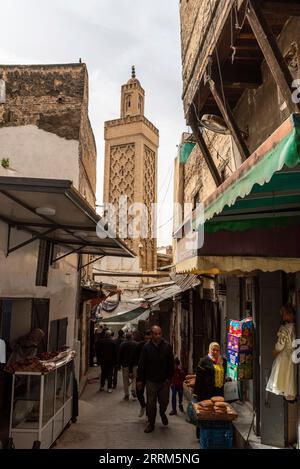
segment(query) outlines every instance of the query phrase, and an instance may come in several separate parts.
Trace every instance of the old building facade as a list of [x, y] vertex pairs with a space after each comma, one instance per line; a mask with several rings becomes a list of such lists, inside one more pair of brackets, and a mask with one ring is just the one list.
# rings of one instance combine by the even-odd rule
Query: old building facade
[[[96, 146], [88, 114], [88, 72], [85, 64], [61, 64], [55, 65], [4, 65], [0, 67], [1, 98], [0, 103], [0, 175], [2, 184], [10, 178], [26, 183], [32, 188], [36, 181], [46, 186], [57, 185], [57, 181], [70, 181], [72, 185], [81, 195], [83, 201], [93, 212], [96, 198]], [[88, 338], [81, 329], [87, 318], [82, 319], [78, 308], [81, 282], [91, 276], [91, 267], [79, 270], [78, 246], [72, 247], [54, 243], [51, 248], [47, 239], [31, 234], [15, 226], [1, 215], [0, 230], [0, 299], [1, 335], [12, 345], [17, 338], [39, 325], [46, 333], [45, 345], [49, 351], [66, 344], [77, 349], [79, 358]], [[25, 207], [24, 216], [35, 213], [41, 196], [36, 188], [37, 195]], [[79, 255], [83, 266], [94, 258], [88, 254]], [[60, 208], [53, 202], [46, 210], [57, 214]], [[80, 243], [87, 243], [86, 233], [82, 231], [77, 238]], [[51, 222], [51, 215], [47, 219], [35, 220], [37, 226]], [[7, 203], [23, 204], [17, 197], [14, 201], [3, 194]], [[11, 218], [18, 217], [17, 209], [11, 209]], [[80, 359], [77, 360], [77, 375], [79, 379]], [[86, 369], [82, 369], [80, 376], [84, 375]], [[32, 230], [36, 229], [33, 222]], [[75, 232], [68, 230], [70, 235]]]
[[[180, 154], [175, 163], [178, 189], [174, 200], [188, 200], [193, 206], [198, 198], [204, 205], [204, 223], [200, 225], [195, 210], [192, 217], [194, 230], [202, 226], [204, 230], [204, 245], [198, 249], [193, 262], [185, 251], [185, 241], [178, 240], [174, 249], [177, 254], [177, 271], [203, 274], [206, 279], [211, 278], [215, 304], [218, 308], [218, 338], [226, 351], [226, 329], [229, 319], [240, 319], [252, 314], [256, 330], [254, 375], [253, 380], [241, 380], [240, 385], [242, 399], [255, 415], [255, 439], [273, 446], [285, 446], [299, 441], [299, 423], [294, 420], [297, 413], [296, 405], [286, 405], [281, 397], [266, 394], [265, 382], [272, 366], [271, 353], [279, 323], [277, 318], [270, 311], [277, 311], [284, 302], [291, 301], [298, 312], [296, 328], [299, 332], [299, 251], [295, 244], [299, 221], [294, 217], [295, 229], [281, 228], [268, 219], [276, 214], [286, 216], [279, 203], [279, 194], [290, 186], [273, 188], [273, 206], [271, 215], [259, 190], [268, 193], [268, 184], [278, 178], [291, 178], [287, 165], [297, 172], [297, 147], [287, 146], [295, 159], [293, 163], [285, 162], [280, 143], [289, 130], [298, 127], [299, 100], [295, 99], [295, 79], [299, 79], [299, 5], [295, 2], [262, 2], [254, 0], [244, 1], [204, 1], [180, 0], [182, 52], [183, 102], [186, 119], [193, 133], [182, 141], [183, 147], [192, 141], [194, 145], [187, 159], [180, 160]], [[258, 162], [263, 161], [266, 165], [268, 161], [275, 163], [274, 169], [259, 170]], [[250, 199], [259, 201], [252, 211], [246, 208], [247, 203], [251, 205]], [[277, 235], [289, 242], [274, 242]], [[239, 197], [228, 198], [236, 190]], [[275, 253], [274, 247], [280, 245], [281, 249]], [[195, 316], [190, 319], [195, 327]], [[290, 209], [290, 205], [285, 205], [286, 212]], [[189, 305], [192, 311], [195, 300]]]
[[[9, 159], [9, 163], [14, 172], [9, 174], [35, 177], [47, 177], [72, 180], [74, 185], [92, 206], [95, 206], [96, 178], [96, 146], [88, 115], [88, 74], [85, 64], [58, 65], [0, 66], [0, 78], [4, 86], [3, 97], [0, 106], [0, 123], [1, 159]], [[1, 167], [1, 175], [8, 175]]]

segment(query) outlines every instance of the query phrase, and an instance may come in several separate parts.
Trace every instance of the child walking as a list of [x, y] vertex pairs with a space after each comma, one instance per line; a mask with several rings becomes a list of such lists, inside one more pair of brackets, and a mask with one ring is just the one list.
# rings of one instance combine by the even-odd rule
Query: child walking
[[178, 393], [179, 405], [179, 409], [182, 413], [184, 411], [182, 403], [183, 401], [183, 385], [186, 375], [186, 374], [180, 363], [180, 362], [179, 358], [175, 358], [174, 363], [175, 361], [175, 371], [172, 380], [171, 384], [172, 400], [172, 410], [169, 415], [177, 415], [177, 395]]

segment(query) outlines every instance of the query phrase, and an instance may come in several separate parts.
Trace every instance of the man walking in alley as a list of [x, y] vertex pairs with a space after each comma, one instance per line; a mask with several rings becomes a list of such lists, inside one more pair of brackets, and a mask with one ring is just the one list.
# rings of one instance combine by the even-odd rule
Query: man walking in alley
[[171, 346], [167, 342], [162, 339], [162, 329], [158, 326], [153, 326], [151, 330], [152, 337], [150, 341], [144, 345], [138, 366], [137, 379], [137, 388], [141, 389], [144, 382], [146, 383], [147, 405], [148, 424], [145, 430], [145, 434], [154, 431], [157, 409], [157, 402], [158, 400], [160, 414], [163, 425], [168, 426], [168, 419], [166, 415], [166, 411], [169, 403], [170, 385], [174, 370], [174, 358]]
[[126, 336], [126, 340], [120, 345], [118, 361], [119, 367], [123, 368], [122, 369], [123, 380], [124, 394], [124, 400], [129, 400], [129, 388], [131, 383], [131, 392], [133, 398], [136, 399], [136, 367], [132, 368], [131, 378], [131, 382], [129, 376], [130, 372], [129, 368], [132, 362], [132, 358], [135, 352], [137, 344], [133, 339], [132, 333], [127, 331]]
[[[119, 357], [119, 353], [120, 347], [124, 340], [124, 332], [122, 329], [118, 331], [118, 337], [115, 339], [114, 339], [116, 346], [117, 357]], [[117, 387], [118, 376], [119, 366], [117, 362], [116, 364], [113, 371], [113, 389], [116, 389]]]
[[[142, 352], [144, 345], [151, 340], [151, 331], [149, 328], [143, 335], [137, 331], [135, 335], [135, 340], [137, 344], [135, 351], [132, 357], [132, 362], [129, 368], [129, 377], [132, 378], [134, 369], [136, 373], [137, 368]], [[144, 381], [142, 387], [136, 388], [136, 392], [137, 398], [140, 404], [141, 408], [140, 407], [139, 417], [143, 417], [146, 410], [146, 403], [144, 394], [145, 390], [145, 383]]]
[[112, 339], [110, 330], [106, 330], [106, 337], [100, 340], [96, 344], [96, 349], [97, 361], [101, 368], [100, 385], [99, 391], [104, 391], [105, 382], [107, 381], [107, 389], [108, 393], [112, 393], [112, 387], [113, 369], [117, 362], [117, 354], [115, 341]]

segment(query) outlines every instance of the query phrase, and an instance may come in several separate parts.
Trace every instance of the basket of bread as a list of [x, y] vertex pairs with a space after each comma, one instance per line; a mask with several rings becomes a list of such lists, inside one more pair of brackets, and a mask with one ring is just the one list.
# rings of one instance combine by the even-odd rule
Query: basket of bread
[[223, 396], [215, 396], [208, 400], [206, 400], [193, 404], [193, 407], [196, 414], [198, 420], [218, 420], [231, 421], [236, 419], [238, 415], [237, 414], [231, 405], [225, 402]]
[[191, 375], [187, 375], [185, 378], [185, 382], [184, 380], [185, 385], [189, 388], [194, 388], [195, 384], [196, 376], [195, 374]]

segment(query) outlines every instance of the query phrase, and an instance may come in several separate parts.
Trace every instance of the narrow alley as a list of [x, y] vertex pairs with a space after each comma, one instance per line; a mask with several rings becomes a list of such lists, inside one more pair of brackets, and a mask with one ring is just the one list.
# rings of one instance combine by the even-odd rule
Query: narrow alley
[[[111, 395], [106, 392], [97, 393], [99, 386], [99, 382], [87, 384], [79, 405], [79, 416], [76, 424], [71, 424], [56, 442], [55, 449], [162, 449], [199, 449], [199, 444], [195, 436], [195, 427], [186, 421], [186, 413], [180, 413], [176, 416], [169, 416], [170, 407], [167, 413], [169, 421], [169, 427], [163, 426], [158, 415], [155, 431], [149, 434], [143, 433], [146, 425], [146, 417], [139, 418], [139, 406], [138, 401], [123, 401], [121, 374], [119, 372], [118, 388]], [[98, 376], [98, 368], [90, 369], [90, 381]], [[186, 401], [183, 406], [186, 408]]]

